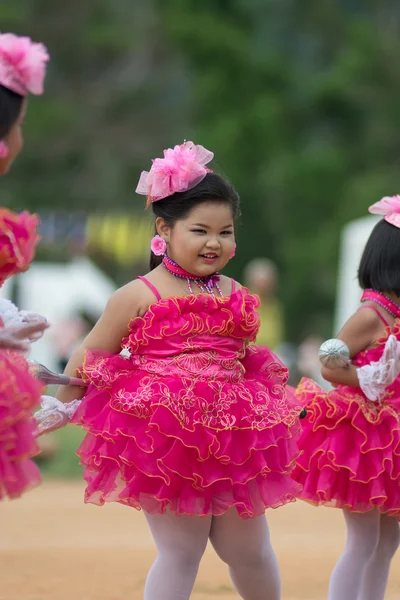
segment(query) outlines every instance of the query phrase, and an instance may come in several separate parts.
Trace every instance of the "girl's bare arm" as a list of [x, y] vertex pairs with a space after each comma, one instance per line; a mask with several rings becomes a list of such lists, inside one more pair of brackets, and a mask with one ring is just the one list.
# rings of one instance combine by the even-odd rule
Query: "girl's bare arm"
[[[356, 312], [346, 323], [337, 337], [345, 343], [349, 348], [351, 358], [374, 344], [384, 332], [383, 325], [377, 314], [373, 311], [364, 309]], [[321, 373], [324, 379], [335, 385], [343, 384], [353, 387], [359, 387], [359, 382], [356, 367], [351, 364], [346, 367], [334, 369], [322, 367]]]
[[[146, 291], [140, 282], [135, 281], [123, 287], [113, 294], [108, 302], [103, 314], [95, 326], [71, 357], [64, 371], [66, 375], [77, 376], [77, 369], [83, 365], [86, 350], [95, 349], [107, 351], [116, 354], [120, 352], [122, 340], [129, 334], [129, 322], [140, 313], [140, 306], [143, 302], [143, 295]], [[73, 400], [82, 398], [85, 392], [84, 388], [70, 385], [59, 387], [56, 398], [65, 403]]]

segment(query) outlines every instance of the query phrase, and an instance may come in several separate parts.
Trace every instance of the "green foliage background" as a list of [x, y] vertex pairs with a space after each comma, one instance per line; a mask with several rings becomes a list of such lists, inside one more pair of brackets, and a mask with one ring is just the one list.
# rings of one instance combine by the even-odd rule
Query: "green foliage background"
[[215, 151], [217, 168], [235, 183], [243, 200], [243, 215], [232, 274], [240, 279], [244, 265], [251, 257], [265, 255], [275, 260], [281, 269], [280, 295], [285, 306], [289, 338], [295, 341], [314, 331], [327, 337], [331, 332], [340, 231], [345, 222], [365, 215], [368, 205], [385, 195], [399, 192], [400, 71], [398, 67], [400, 6], [394, 1], [318, 0], [98, 0], [91, 2], [55, 0], [14, 0], [0, 4], [0, 30], [24, 33], [47, 44], [52, 56], [44, 97], [31, 99], [26, 126], [26, 150], [9, 176], [2, 181], [2, 203], [16, 208], [86, 210], [142, 210], [141, 200], [134, 193], [139, 173], [163, 148], [190, 138]]

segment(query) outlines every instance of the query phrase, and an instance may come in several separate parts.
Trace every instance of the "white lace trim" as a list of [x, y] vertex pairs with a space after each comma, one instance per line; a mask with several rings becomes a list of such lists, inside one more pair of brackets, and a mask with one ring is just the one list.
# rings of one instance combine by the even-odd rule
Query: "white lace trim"
[[4, 298], [0, 298], [0, 316], [4, 324], [4, 327], [14, 326], [23, 324], [23, 318], [15, 304], [14, 304], [9, 300]]
[[63, 403], [51, 396], [42, 396], [41, 401], [41, 409], [34, 414], [39, 432], [41, 434], [66, 426], [72, 418], [82, 401], [83, 400], [74, 400], [68, 403]]
[[386, 388], [392, 384], [400, 374], [400, 343], [393, 334], [387, 340], [383, 354], [379, 361], [373, 362], [357, 369], [357, 373], [360, 387], [367, 398], [372, 401], [380, 401], [385, 396]]

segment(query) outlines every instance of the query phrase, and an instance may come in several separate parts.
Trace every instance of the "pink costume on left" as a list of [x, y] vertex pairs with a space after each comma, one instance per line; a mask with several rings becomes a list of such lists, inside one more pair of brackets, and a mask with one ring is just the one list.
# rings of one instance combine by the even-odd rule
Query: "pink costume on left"
[[[35, 440], [36, 425], [31, 412], [39, 405], [43, 385], [30, 374], [26, 360], [17, 352], [0, 350], [0, 499], [18, 497], [24, 492], [40, 483], [40, 474], [38, 468], [31, 459], [39, 450]], [[0, 207], [0, 286], [9, 277], [27, 269], [34, 256], [34, 252], [38, 239], [37, 232], [38, 218], [26, 212], [18, 214]], [[4, 322], [0, 319], [0, 324], [4, 327]]]

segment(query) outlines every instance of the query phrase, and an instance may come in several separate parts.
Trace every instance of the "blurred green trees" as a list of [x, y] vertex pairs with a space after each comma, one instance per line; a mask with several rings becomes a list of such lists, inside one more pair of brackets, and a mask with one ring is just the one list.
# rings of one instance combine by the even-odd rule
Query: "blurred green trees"
[[339, 238], [343, 223], [366, 214], [367, 206], [382, 196], [399, 192], [398, 166], [400, 145], [397, 128], [400, 121], [400, 72], [398, 68], [400, 8], [395, 1], [281, 0], [99, 0], [92, 2], [49, 0], [17, 0], [0, 5], [1, 30], [28, 34], [47, 43], [52, 55], [45, 97], [31, 100], [26, 127], [27, 148], [16, 167], [2, 184], [2, 203], [28, 208], [111, 209], [142, 210], [142, 203], [133, 193], [139, 173], [164, 147], [190, 138], [215, 151], [217, 168], [235, 183], [243, 199], [243, 217], [238, 236], [238, 254], [230, 269], [239, 280], [243, 266], [253, 256], [266, 255], [276, 260], [281, 270], [281, 295], [286, 309], [288, 332], [294, 341], [313, 331], [329, 336], [334, 299]]

